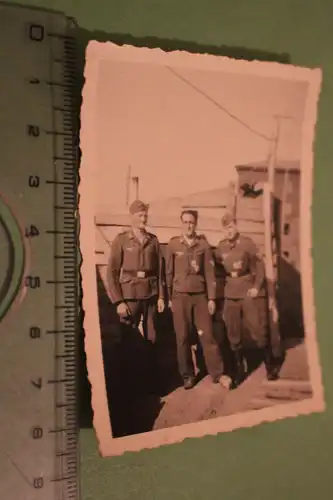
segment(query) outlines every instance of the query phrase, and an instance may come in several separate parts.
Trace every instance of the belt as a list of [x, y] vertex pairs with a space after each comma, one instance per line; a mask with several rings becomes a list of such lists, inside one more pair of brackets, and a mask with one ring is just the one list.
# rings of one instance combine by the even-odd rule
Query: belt
[[250, 273], [241, 273], [237, 271], [232, 271], [234, 272], [227, 273], [227, 276], [231, 278], [238, 278], [243, 277], [250, 276]]
[[156, 273], [157, 272], [149, 271], [128, 271], [123, 270], [122, 273], [123, 275], [128, 276], [135, 278], [143, 279], [144, 278], [153, 277], [157, 278]]

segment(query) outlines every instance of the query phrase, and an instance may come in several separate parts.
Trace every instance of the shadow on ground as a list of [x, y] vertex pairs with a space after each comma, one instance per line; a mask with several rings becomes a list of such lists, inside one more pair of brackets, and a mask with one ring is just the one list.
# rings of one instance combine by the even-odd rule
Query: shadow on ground
[[[100, 316], [100, 331], [102, 342], [104, 368], [110, 418], [114, 437], [151, 431], [163, 406], [162, 397], [166, 396], [183, 384], [178, 372], [175, 335], [172, 323], [172, 313], [168, 310], [158, 316], [157, 326], [158, 338], [153, 350], [137, 330], [129, 327], [120, 326], [114, 305], [110, 301], [105, 286], [97, 268], [98, 303]], [[90, 387], [85, 369], [85, 383], [81, 385], [81, 427], [88, 427], [92, 425], [91, 420], [92, 413], [89, 407], [89, 401], [91, 394]], [[199, 343], [196, 350], [196, 364], [199, 371], [198, 381], [207, 374], [201, 347]], [[215, 335], [224, 353], [228, 355], [225, 335], [221, 323], [215, 323]], [[232, 371], [232, 364], [225, 355], [224, 360], [228, 370]], [[197, 334], [193, 331], [193, 343], [197, 342]]]

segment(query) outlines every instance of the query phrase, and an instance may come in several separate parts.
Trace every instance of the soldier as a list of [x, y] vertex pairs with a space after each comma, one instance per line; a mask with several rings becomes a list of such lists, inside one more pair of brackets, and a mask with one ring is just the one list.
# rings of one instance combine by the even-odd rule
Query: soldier
[[226, 388], [230, 388], [231, 379], [223, 374], [223, 364], [219, 347], [213, 335], [212, 318], [215, 312], [215, 296], [216, 292], [215, 267], [211, 249], [205, 237], [196, 234], [198, 215], [197, 211], [185, 210], [181, 213], [182, 232], [181, 236], [172, 238], [168, 245], [166, 263], [166, 278], [169, 300], [169, 305], [172, 311], [177, 343], [177, 352], [179, 372], [183, 379], [184, 389], [192, 389], [195, 384], [194, 368], [191, 353], [191, 331], [195, 326], [202, 347], [207, 369], [214, 383], [219, 383]]
[[141, 319], [144, 337], [151, 347], [155, 345], [156, 339], [155, 319], [156, 309], [160, 314], [164, 309], [164, 286], [162, 274], [162, 255], [159, 243], [156, 236], [146, 231], [148, 216], [148, 206], [141, 201], [137, 200], [130, 205], [131, 228], [117, 235], [112, 244], [108, 268], [108, 284], [111, 301], [116, 305], [121, 324], [126, 324], [138, 329]]
[[276, 369], [270, 362], [268, 351], [268, 324], [266, 288], [264, 263], [254, 242], [249, 238], [239, 234], [234, 217], [227, 212], [222, 219], [222, 226], [226, 237], [217, 245], [216, 257], [225, 268], [226, 274], [224, 313], [224, 318], [230, 345], [235, 355], [236, 367], [236, 381], [240, 382], [243, 378], [245, 373], [242, 350], [243, 346], [243, 327], [247, 328], [257, 348], [263, 351], [268, 379], [272, 380], [278, 377]]

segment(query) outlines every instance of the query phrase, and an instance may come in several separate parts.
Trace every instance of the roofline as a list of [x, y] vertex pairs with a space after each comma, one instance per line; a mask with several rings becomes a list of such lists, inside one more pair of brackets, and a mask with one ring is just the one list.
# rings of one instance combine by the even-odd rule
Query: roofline
[[[252, 171], [264, 173], [268, 172], [268, 167], [262, 166], [241, 165], [239, 165], [235, 167], [237, 171]], [[300, 174], [300, 169], [294, 167], [290, 168], [286, 167], [275, 167], [274, 171], [280, 173], [288, 172], [289, 173], [295, 173]]]
[[224, 209], [228, 208], [228, 205], [207, 205], [193, 204], [191, 205], [182, 205], [182, 209], [200, 208], [201, 209]]

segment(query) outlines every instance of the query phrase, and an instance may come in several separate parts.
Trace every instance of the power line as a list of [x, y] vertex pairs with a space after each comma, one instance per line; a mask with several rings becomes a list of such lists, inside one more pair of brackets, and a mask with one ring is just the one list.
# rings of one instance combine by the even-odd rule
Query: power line
[[178, 78], [188, 85], [193, 89], [200, 94], [225, 113], [231, 118], [238, 122], [240, 124], [254, 134], [268, 141], [272, 141], [272, 137], [267, 136], [259, 131], [253, 128], [249, 125], [240, 119], [239, 117], [232, 113], [217, 101], [211, 97], [191, 82], [177, 72], [172, 68], [168, 66], [165, 67]]

